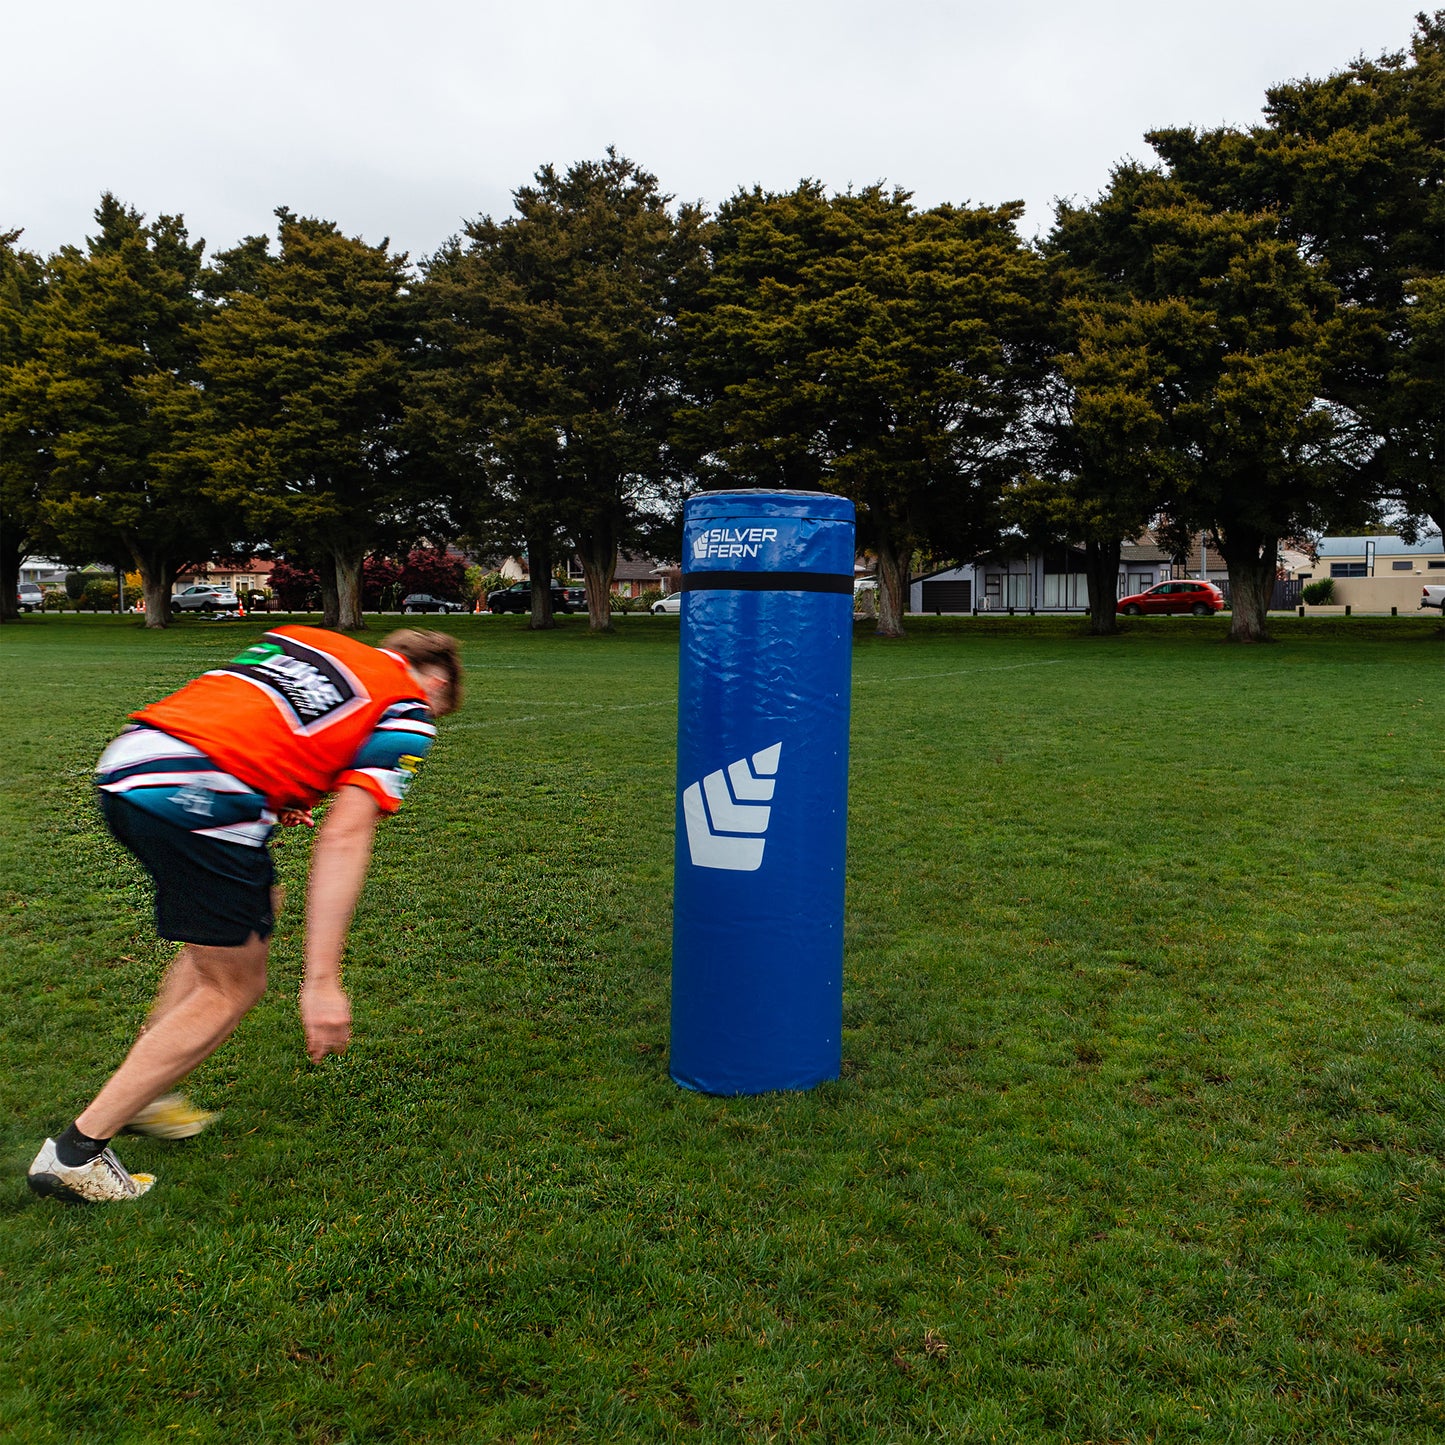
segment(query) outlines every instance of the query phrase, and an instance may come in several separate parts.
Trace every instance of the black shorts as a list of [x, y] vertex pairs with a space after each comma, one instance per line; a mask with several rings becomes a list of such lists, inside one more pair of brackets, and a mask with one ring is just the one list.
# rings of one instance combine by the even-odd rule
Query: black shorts
[[275, 929], [270, 895], [275, 875], [269, 848], [248, 846], [201, 836], [163, 820], [114, 793], [99, 792], [101, 810], [111, 834], [138, 859], [154, 881], [156, 926], [161, 936], [172, 941], [219, 947], [233, 947], [245, 944], [253, 933], [266, 940]]

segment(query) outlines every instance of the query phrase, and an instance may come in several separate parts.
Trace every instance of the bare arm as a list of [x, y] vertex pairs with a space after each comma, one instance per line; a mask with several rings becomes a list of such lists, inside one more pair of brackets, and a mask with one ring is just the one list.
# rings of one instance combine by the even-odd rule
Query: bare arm
[[317, 835], [308, 889], [305, 973], [301, 996], [301, 1012], [309, 1057], [317, 1063], [327, 1054], [344, 1052], [350, 1037], [350, 1005], [340, 981], [341, 960], [352, 916], [369, 868], [374, 833], [381, 812], [372, 797], [360, 787], [348, 786], [339, 791]]

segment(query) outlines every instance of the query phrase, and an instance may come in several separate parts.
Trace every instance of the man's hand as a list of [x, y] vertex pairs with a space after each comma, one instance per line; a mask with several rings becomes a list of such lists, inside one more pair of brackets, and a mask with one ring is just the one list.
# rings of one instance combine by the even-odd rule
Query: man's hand
[[281, 826], [292, 827], [303, 825], [310, 827], [315, 827], [312, 809], [291, 808], [281, 810], [278, 816], [278, 821]]
[[308, 981], [301, 990], [300, 1011], [305, 1034], [308, 1055], [313, 1063], [320, 1063], [326, 1055], [343, 1053], [349, 1045], [351, 1028], [351, 1012], [348, 996], [338, 983]]

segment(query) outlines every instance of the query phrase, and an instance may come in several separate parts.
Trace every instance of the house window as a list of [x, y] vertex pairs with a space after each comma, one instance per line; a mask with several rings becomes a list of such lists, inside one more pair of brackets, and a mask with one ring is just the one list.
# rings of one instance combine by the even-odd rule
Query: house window
[[1046, 574], [1043, 580], [1043, 607], [1048, 608], [1075, 608], [1087, 606], [1087, 579], [1081, 572], [1060, 574]]
[[1397, 560], [1392, 562], [1391, 566], [1393, 571], [1410, 571], [1412, 565], [1410, 560]]
[[1016, 574], [1010, 573], [1008, 577], [1008, 585], [1007, 606], [1026, 609], [1029, 605], [1029, 587], [1030, 579], [1028, 575], [1023, 573]]
[[1368, 575], [1366, 562], [1351, 562], [1349, 563], [1331, 563], [1330, 572], [1331, 577], [1345, 578], [1350, 577], [1364, 577]]
[[1445, 560], [1432, 560], [1427, 562], [1427, 570], [1445, 570]]

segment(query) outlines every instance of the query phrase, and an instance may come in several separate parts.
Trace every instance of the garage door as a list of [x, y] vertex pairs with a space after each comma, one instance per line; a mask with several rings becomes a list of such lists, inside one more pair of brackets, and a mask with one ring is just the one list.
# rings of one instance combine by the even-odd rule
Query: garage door
[[922, 583], [922, 608], [923, 612], [964, 613], [971, 611], [971, 582], [967, 580], [955, 581], [926, 581]]

